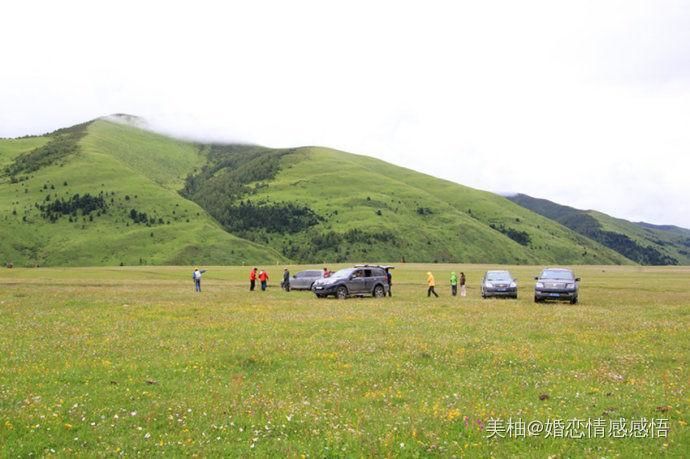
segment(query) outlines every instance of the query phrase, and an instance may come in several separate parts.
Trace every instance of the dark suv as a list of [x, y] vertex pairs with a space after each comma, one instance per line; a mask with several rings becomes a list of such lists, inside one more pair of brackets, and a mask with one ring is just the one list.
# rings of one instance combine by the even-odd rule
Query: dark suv
[[312, 286], [312, 290], [318, 298], [322, 298], [333, 295], [341, 300], [350, 296], [365, 296], [384, 297], [387, 293], [389, 288], [386, 271], [382, 267], [374, 266], [365, 266], [343, 269], [338, 271], [325, 278], [317, 279]]
[[547, 300], [566, 300], [573, 304], [578, 303], [578, 294], [580, 278], [575, 278], [571, 270], [563, 268], [545, 268], [538, 277], [534, 277], [536, 281], [534, 301], [538, 303]]

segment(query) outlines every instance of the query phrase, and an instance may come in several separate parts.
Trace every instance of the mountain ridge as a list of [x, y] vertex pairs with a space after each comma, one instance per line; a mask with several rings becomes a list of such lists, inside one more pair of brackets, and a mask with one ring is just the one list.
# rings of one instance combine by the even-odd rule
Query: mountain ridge
[[[103, 117], [45, 135], [22, 139], [0, 140], [0, 228], [6, 236], [0, 243], [0, 257], [19, 265], [241, 264], [376, 261], [476, 262], [531, 264], [630, 264], [632, 260], [552, 220], [497, 195], [400, 167], [369, 157], [316, 146], [279, 149], [254, 145], [192, 142], [141, 128], [145, 120], [121, 113], [116, 121]], [[75, 134], [64, 145], [55, 141]]]
[[595, 210], [582, 210], [560, 204], [544, 199], [536, 198], [523, 194], [518, 194], [507, 198], [524, 207], [562, 224], [583, 235], [593, 239], [614, 250], [631, 260], [638, 263], [652, 265], [663, 265], [690, 264], [690, 230], [673, 225], [656, 225], [640, 222], [631, 222], [624, 219], [617, 218]]

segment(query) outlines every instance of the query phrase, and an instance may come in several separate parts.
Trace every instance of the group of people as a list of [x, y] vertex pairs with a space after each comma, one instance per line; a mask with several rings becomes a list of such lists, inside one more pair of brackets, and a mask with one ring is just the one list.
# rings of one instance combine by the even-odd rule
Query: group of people
[[[268, 272], [254, 267], [250, 272], [249, 276], [250, 286], [249, 291], [255, 291], [256, 283], [258, 279], [262, 291], [266, 291], [269, 278]], [[464, 272], [461, 272], [459, 278], [454, 271], [450, 276], [451, 296], [457, 296], [458, 288], [458, 283], [460, 286], [460, 296], [466, 296], [466, 278]], [[428, 286], [427, 295], [429, 298], [432, 294], [436, 297], [439, 297], [435, 290], [435, 278], [431, 272], [427, 272], [427, 284]], [[195, 292], [201, 292], [201, 282], [202, 274], [207, 271], [196, 268], [192, 275], [195, 287]], [[289, 270], [286, 266], [283, 272], [283, 276], [281, 286], [285, 291], [290, 291], [290, 274]], [[325, 266], [322, 273], [324, 278], [330, 277], [331, 273]], [[392, 286], [392, 277], [390, 271], [387, 271], [388, 283]], [[393, 296], [392, 295], [389, 288], [389, 296]]]
[[[257, 267], [254, 267], [250, 272], [250, 291], [254, 291], [257, 279], [259, 280], [262, 292], [266, 290], [269, 277], [267, 272], [263, 270], [259, 271]], [[289, 271], [288, 274], [289, 277]]]
[[[455, 272], [451, 272], [450, 279], [451, 292], [452, 296], [457, 296], [458, 288], [458, 283], [460, 286], [460, 295], [465, 298], [466, 294], [466, 278], [464, 272], [461, 272], [459, 279]], [[427, 272], [427, 284], [428, 286], [427, 295], [429, 298], [432, 294], [438, 298], [439, 296], [435, 290], [435, 278], [431, 272]]]

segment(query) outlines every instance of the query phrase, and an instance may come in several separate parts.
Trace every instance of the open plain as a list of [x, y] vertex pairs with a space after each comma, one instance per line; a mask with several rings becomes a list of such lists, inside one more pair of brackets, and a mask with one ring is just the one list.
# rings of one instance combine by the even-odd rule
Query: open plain
[[[0, 457], [42, 455], [73, 456], [158, 455], [331, 457], [338, 456], [452, 456], [611, 457], [652, 456], [687, 457], [690, 453], [690, 365], [690, 267], [575, 266], [575, 273], [582, 278], [579, 304], [533, 302], [532, 289], [539, 266], [507, 266], [519, 280], [519, 300], [481, 300], [478, 283], [487, 265], [403, 264], [393, 271], [393, 298], [316, 299], [310, 292], [283, 292], [278, 285], [283, 266], [267, 267], [271, 276], [267, 292], [248, 292], [248, 267], [208, 267], [202, 282], [203, 293], [194, 293], [190, 267], [156, 267], [3, 269], [0, 273]], [[466, 272], [469, 289], [466, 297], [450, 297], [449, 272]], [[425, 272], [434, 272], [440, 298], [426, 298]]]

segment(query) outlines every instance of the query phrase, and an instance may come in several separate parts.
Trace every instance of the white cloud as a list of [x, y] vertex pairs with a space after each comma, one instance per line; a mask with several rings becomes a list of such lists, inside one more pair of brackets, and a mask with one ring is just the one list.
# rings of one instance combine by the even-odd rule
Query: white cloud
[[366, 154], [475, 187], [497, 191], [518, 191], [583, 208], [594, 208], [625, 218], [690, 226], [686, 154], [690, 151], [690, 3], [670, 1], [529, 2], [368, 2], [268, 1], [246, 2], [20, 2], [3, 6], [2, 51], [3, 70], [0, 74], [0, 137], [42, 132], [114, 112], [134, 113], [171, 132], [215, 139], [248, 141], [272, 146], [323, 145]]

